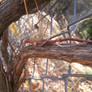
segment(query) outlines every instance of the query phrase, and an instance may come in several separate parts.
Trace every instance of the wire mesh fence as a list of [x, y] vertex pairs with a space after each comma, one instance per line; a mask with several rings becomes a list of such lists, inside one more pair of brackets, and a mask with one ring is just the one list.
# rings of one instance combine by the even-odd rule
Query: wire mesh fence
[[[57, 80], [65, 82], [64, 83], [64, 88], [65, 92], [69, 92], [68, 89], [68, 78], [73, 77], [79, 78], [80, 77], [85, 77], [85, 78], [87, 77], [92, 78], [92, 75], [84, 74], [73, 74], [71, 68], [72, 70], [71, 63], [69, 64], [67, 73], [66, 74], [62, 74], [62, 76], [57, 77], [48, 75], [48, 69], [49, 63], [49, 59], [46, 59], [45, 67], [44, 70], [44, 74], [39, 76], [41, 77], [39, 78], [35, 78], [36, 64], [35, 60], [33, 60], [33, 67], [32, 76], [26, 79], [28, 82], [29, 80], [30, 86], [29, 92], [35, 92], [31, 90], [33, 89], [32, 86], [33, 88], [32, 84], [32, 80], [39, 81], [39, 80], [42, 81], [42, 90], [40, 92], [43, 91], [41, 92], [45, 92], [45, 86], [46, 88], [45, 84], [45, 82], [46, 84], [45, 79], [49, 79], [53, 81], [59, 81]], [[53, 7], [51, 12], [50, 15], [50, 22], [48, 26], [49, 26], [50, 30], [49, 33], [48, 31], [49, 36], [48, 40], [50, 40], [54, 38], [59, 36], [63, 36], [65, 38], [67, 37], [65, 36], [64, 35], [68, 34], [68, 37], [71, 38], [72, 38], [72, 32], [75, 32], [78, 26], [78, 24], [76, 24], [77, 19], [78, 21], [77, 16], [77, 5], [76, 7], [77, 3], [76, 5], [77, 0], [73, 0], [73, 18], [71, 23], [73, 24], [71, 27], [71, 24], [66, 26], [66, 30], [64, 32], [60, 32], [60, 33], [56, 35], [52, 35], [53, 33], [53, 25], [54, 27], [53, 22], [53, 17], [55, 13], [56, 7], [57, 6], [55, 6], [58, 1], [59, 0], [56, 0], [54, 4], [51, 6]], [[40, 18], [36, 24], [39, 25], [41, 25], [40, 22], [49, 14], [45, 14], [47, 15], [42, 16], [41, 21]], [[22, 38], [20, 35], [21, 40], [24, 41], [22, 40], [26, 39], [24, 38], [29, 39], [32, 34], [28, 34], [30, 35], [26, 35], [25, 34], [25, 38], [24, 37]], [[35, 25], [33, 18], [34, 16], [33, 15], [29, 18], [32, 19], [31, 31], [33, 28], [34, 23]], [[24, 90], [24, 83], [22, 86], [22, 92], [26, 92]], [[24, 31], [23, 33], [23, 29], [22, 28], [23, 35], [25, 33], [26, 34], [28, 32], [26, 30], [26, 32]], [[72, 41], [70, 41], [66, 44], [72, 44]], [[49, 90], [46, 92], [55, 92], [53, 91], [49, 91]], [[16, 42], [12, 43], [12, 44], [16, 44], [14, 43]], [[35, 35], [37, 32], [36, 30]], [[34, 36], [37, 37], [37, 35]], [[17, 45], [19, 45], [18, 42]], [[39, 13], [38, 16], [39, 18]], [[33, 32], [32, 30], [31, 32]], [[16, 37], [15, 39], [17, 39]], [[40, 60], [39, 62], [41, 62]], [[40, 91], [36, 91], [38, 92]]]

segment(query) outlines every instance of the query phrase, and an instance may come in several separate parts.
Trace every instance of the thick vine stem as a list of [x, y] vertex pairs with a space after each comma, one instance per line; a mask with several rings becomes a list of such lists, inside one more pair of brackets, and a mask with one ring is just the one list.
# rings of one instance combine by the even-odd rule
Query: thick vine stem
[[[0, 2], [0, 38], [1, 36], [2, 35], [4, 30], [7, 29], [8, 26], [13, 22], [18, 20], [22, 15], [26, 14], [24, 6], [24, 0], [2, 0], [4, 1]], [[36, 12], [37, 11], [36, 6], [34, 0], [26, 0], [26, 4], [27, 4], [28, 11], [30, 14]], [[37, 2], [39, 9], [44, 9], [41, 7], [43, 7], [51, 0], [37, 0]]]
[[68, 46], [61, 45], [60, 47], [56, 45], [52, 44], [54, 45], [50, 44], [52, 45], [43, 46], [45, 47], [32, 46], [28, 46], [24, 48], [23, 49], [17, 57], [18, 57], [18, 62], [16, 66], [16, 68], [14, 68], [14, 71], [16, 71], [15, 75], [21, 74], [20, 73], [28, 58], [32, 57], [45, 58], [51, 59], [64, 60], [68, 62], [74, 62], [89, 66], [92, 66], [92, 45], [66, 45]]

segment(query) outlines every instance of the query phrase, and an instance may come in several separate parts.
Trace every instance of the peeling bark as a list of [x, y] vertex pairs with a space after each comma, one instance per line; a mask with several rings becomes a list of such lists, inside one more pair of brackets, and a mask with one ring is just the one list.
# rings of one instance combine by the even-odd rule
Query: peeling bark
[[[14, 79], [13, 81], [14, 77], [13, 79], [14, 75], [13, 77], [12, 72], [10, 72], [11, 68], [13, 68], [13, 66], [11, 62], [9, 62], [9, 56], [7, 51], [8, 41], [8, 31], [5, 31], [11, 23], [19, 19], [22, 15], [26, 14], [24, 6], [24, 0], [4, 0], [0, 2], [0, 39], [2, 35], [2, 44], [1, 48], [2, 52], [2, 55], [8, 68], [6, 69], [9, 70], [5, 72], [5, 70], [2, 71], [3, 68], [2, 68], [0, 64], [0, 92], [17, 92], [17, 91], [23, 80], [23, 76], [21, 79], [21, 74], [23, 70], [20, 71], [21, 72], [19, 76], [18, 75], [19, 79], [16, 80], [18, 80], [18, 84], [14, 84]], [[34, 2], [34, 0], [26, 0], [26, 2], [29, 14], [30, 13], [35, 13], [37, 11], [36, 6]], [[45, 5], [51, 0], [37, 0], [37, 2], [39, 9], [42, 9], [42, 4], [44, 8], [44, 4]], [[1, 60], [0, 63], [1, 65]], [[21, 68], [23, 69], [23, 67]]]
[[4, 59], [6, 65], [8, 66], [9, 64], [9, 59], [7, 50], [8, 44], [8, 31], [5, 31], [3, 34], [2, 38], [2, 42], [1, 47], [2, 56]]
[[21, 75], [26, 62], [28, 59], [29, 58], [33, 57], [36, 58], [36, 57], [41, 58], [55, 59], [58, 60], [64, 60], [68, 62], [74, 62], [89, 66], [92, 66], [92, 45], [69, 45], [65, 46], [63, 45], [60, 47], [59, 47], [55, 45], [47, 45], [49, 46], [41, 47], [30, 46], [23, 48], [23, 51], [22, 49], [20, 53], [17, 57], [17, 60], [18, 62], [13, 71], [14, 75], [13, 73], [14, 77], [14, 83], [17, 84], [18, 84], [20, 78], [20, 74]]
[[[68, 46], [61, 45], [61, 47], [59, 47], [55, 45], [47, 45], [49, 46], [38, 47], [34, 46], [30, 46], [26, 47], [21, 50], [19, 55], [15, 57], [17, 57], [17, 59], [15, 67], [11, 66], [12, 67], [13, 67], [12, 75], [9, 75], [8, 74], [8, 78], [9, 92], [17, 92], [18, 89], [23, 80], [23, 76], [21, 80], [21, 75], [23, 71], [25, 64], [28, 58], [32, 57], [45, 58], [61, 60], [64, 60], [68, 62], [76, 62], [85, 65], [92, 66], [92, 45], [84, 45], [86, 46], [81, 45], [77, 45], [73, 46], [74, 45]], [[0, 4], [0, 38], [6, 28], [11, 24], [11, 22], [18, 20], [20, 17], [26, 13], [24, 8], [24, 4], [23, 0], [3, 0]], [[3, 35], [3, 41], [2, 48], [3, 56], [7, 65], [8, 65], [8, 58], [7, 47], [7, 43], [5, 43], [7, 40], [7, 32], [6, 35]], [[7, 76], [5, 78], [4, 75], [2, 73], [2, 69], [1, 71], [0, 69], [0, 92], [7, 92], [6, 78]], [[34, 0], [26, 0], [27, 4], [27, 6], [29, 13], [33, 13], [38, 10], [34, 10], [36, 9], [36, 4], [35, 6]], [[50, 0], [37, 0], [38, 5], [40, 9], [43, 9], [39, 6], [47, 4]], [[11, 79], [9, 79], [9, 76], [10, 76]], [[1, 69], [1, 65], [0, 68]]]
[[[46, 58], [52, 59], [63, 60], [67, 61], [68, 62], [74, 62], [79, 63], [85, 65], [92, 66], [92, 45], [76, 45], [72, 46], [74, 45], [69, 45], [65, 46], [61, 45], [63, 47], [59, 47], [55, 45], [47, 45], [49, 46], [41, 47], [36, 47], [32, 46], [26, 47], [21, 51], [20, 56], [20, 61], [24, 59], [28, 59], [30, 57]], [[19, 69], [19, 65], [22, 65], [20, 64], [24, 62], [19, 62], [17, 66], [17, 69]]]
[[[2, 35], [4, 30], [7, 29], [8, 26], [13, 22], [17, 20], [23, 15], [27, 12], [25, 12], [24, 4], [24, 0], [3, 0], [0, 4], [0, 38], [1, 36]], [[26, 0], [28, 11], [29, 13], [33, 13], [37, 11], [36, 6], [34, 2], [34, 0]], [[37, 2], [39, 9], [42, 9], [41, 5], [43, 5], [47, 4], [50, 0], [37, 0]]]

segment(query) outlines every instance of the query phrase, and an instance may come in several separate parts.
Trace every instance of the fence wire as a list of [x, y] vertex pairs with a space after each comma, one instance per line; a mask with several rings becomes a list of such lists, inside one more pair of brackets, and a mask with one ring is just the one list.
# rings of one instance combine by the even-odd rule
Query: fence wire
[[[47, 58], [45, 70], [45, 74], [42, 76], [39, 77], [41, 78], [35, 78], [34, 74], [35, 72], [36, 64], [35, 63], [35, 59], [34, 61], [33, 70], [32, 77], [30, 78], [25, 79], [29, 81], [30, 81], [30, 91], [28, 92], [33, 92], [32, 89], [32, 80], [37, 80], [35, 81], [41, 80], [42, 82], [42, 92], [45, 92], [45, 81], [44, 83], [45, 79], [49, 79], [53, 81], [58, 80], [56, 81], [60, 80], [58, 81], [64, 81], [64, 84], [65, 92], [68, 92], [68, 78], [71, 77], [78, 77], [76, 78], [81, 77], [87, 77], [92, 78], [92, 75], [84, 74], [73, 74], [71, 70], [72, 66], [71, 68], [71, 63], [69, 64], [67, 74], [63, 74], [61, 77], [49, 76], [48, 73], [48, 69], [49, 61]], [[50, 18], [51, 21], [49, 27], [50, 25], [50, 30], [49, 35], [50, 33], [50, 38], [47, 40], [50, 40], [56, 37], [67, 34], [68, 33], [69, 38], [72, 38], [72, 31], [76, 31], [78, 24], [74, 24], [71, 28], [70, 25], [67, 25], [67, 30], [63, 32], [61, 32], [61, 33], [54, 36], [52, 36], [53, 30], [53, 16], [55, 12], [56, 8], [56, 6], [54, 5], [52, 12], [50, 14], [51, 20]], [[77, 20], [77, 13], [76, 8], [77, 10], [76, 6], [77, 8], [76, 4], [77, 0], [73, 0], [73, 6], [74, 4], [73, 8], [74, 6], [73, 11], [73, 20], [71, 20], [75, 23]], [[24, 86], [22, 84], [22, 92], [26, 92], [24, 90]], [[38, 25], [40, 23], [40, 19], [37, 23]], [[72, 41], [70, 41], [69, 44], [72, 44]], [[33, 18], [32, 20], [32, 25], [33, 23]], [[58, 1], [59, 0], [55, 0], [57, 1], [55, 3]], [[43, 16], [42, 20], [44, 18]], [[50, 92], [49, 90], [48, 92]]]
[[[26, 79], [30, 81], [30, 87], [31, 85], [30, 90], [29, 92], [32, 92], [32, 88], [31, 90], [32, 86], [32, 80], [41, 80], [42, 82], [42, 92], [46, 92], [45, 91], [44, 88], [45, 90], [45, 85], [44, 80], [47, 79], [51, 79], [52, 81], [55, 80], [64, 81], [65, 91], [66, 92], [68, 92], [68, 78], [71, 77], [88, 77], [92, 78], [92, 75], [84, 74], [72, 74], [71, 69], [71, 62], [69, 65], [68, 69], [67, 74], [63, 74], [61, 78], [60, 77], [48, 76], [48, 62], [49, 62], [47, 58], [46, 64], [46, 68], [44, 76], [40, 76], [40, 78], [36, 78], [34, 77], [35, 69], [35, 63], [34, 61], [33, 73], [31, 78], [28, 78]], [[72, 37], [71, 33], [72, 35], [72, 31], [76, 31], [77, 25], [78, 24], [74, 24], [70, 29], [68, 25], [67, 28], [67, 30], [63, 32], [62, 32], [58, 35], [55, 36], [57, 37], [58, 36], [65, 35], [67, 32], [69, 36], [69, 38], [73, 38]], [[50, 31], [50, 39], [49, 40], [55, 37], [54, 35], [52, 38], [53, 28], [53, 18], [52, 20], [55, 9], [55, 6], [52, 13], [51, 12], [51, 16]], [[74, 11], [73, 21], [74, 23], [77, 19], [76, 15], [77, 17], [76, 6], [76, 0], [73, 1], [74, 8], [73, 13]], [[70, 41], [70, 44], [72, 44], [72, 41]], [[49, 90], [48, 92], [50, 92]]]

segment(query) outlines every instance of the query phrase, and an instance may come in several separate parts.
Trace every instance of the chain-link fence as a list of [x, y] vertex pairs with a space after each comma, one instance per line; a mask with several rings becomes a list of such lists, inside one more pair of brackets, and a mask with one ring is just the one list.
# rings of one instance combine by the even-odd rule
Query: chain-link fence
[[[49, 79], [53, 81], [63, 81], [64, 83], [65, 92], [69, 92], [68, 89], [68, 78], [73, 77], [80, 78], [78, 77], [83, 77], [88, 78], [86, 77], [92, 78], [92, 75], [84, 74], [76, 74], [72, 73], [71, 67], [71, 63], [69, 64], [67, 73], [66, 74], [62, 74], [62, 76], [57, 77], [48, 75], [48, 72], [49, 60], [47, 59], [45, 64], [44, 73], [43, 75], [40, 75], [40, 78], [35, 78], [36, 67], [37, 65], [35, 61], [36, 60], [32, 60], [34, 61], [33, 63], [33, 67], [32, 76], [27, 78], [26, 81], [29, 81], [30, 85], [30, 87], [29, 92], [36, 92], [32, 90], [33, 88], [32, 82], [33, 80], [38, 81], [42, 81], [42, 90], [40, 91], [35, 91], [38, 92], [45, 92], [45, 87], [46, 89], [45, 82], [46, 84], [45, 80], [47, 79], [49, 80]], [[56, 6], [55, 5], [57, 4], [58, 0], [55, 0], [54, 4], [52, 6], [51, 12], [49, 12], [50, 16], [49, 20], [51, 21], [48, 24], [50, 32], [49, 30], [46, 34], [48, 34], [49, 35], [48, 40], [50, 40], [56, 37], [63, 36], [65, 39], [66, 37], [66, 33], [67, 35], [67, 37], [72, 38], [72, 33], [76, 32], [78, 25], [77, 23], [80, 19], [77, 19], [77, 5], [76, 7], [77, 3], [76, 5], [77, 0], [73, 0], [73, 18], [70, 24], [67, 23], [66, 27], [65, 25], [66, 29], [66, 30], [56, 35], [52, 35], [53, 33], [53, 28], [54, 24], [53, 19], [56, 9]], [[17, 48], [19, 48], [21, 44], [20, 43], [21, 42], [24, 43], [22, 42], [26, 40], [23, 39], [29, 39], [32, 34], [29, 34], [29, 31], [23, 31], [23, 30], [24, 25], [20, 26], [19, 26], [22, 31], [20, 32], [21, 34], [17, 34], [17, 35], [14, 39], [16, 39], [14, 43], [14, 40], [13, 41], [12, 45], [13, 43], [15, 47], [17, 46], [18, 46]], [[33, 29], [33, 25], [35, 24], [39, 25], [43, 25], [39, 23], [43, 20], [45, 19], [43, 18], [47, 18], [45, 17], [49, 15], [48, 14], [41, 16], [41, 20], [40, 18], [37, 22], [33, 22], [37, 19], [34, 20], [34, 16], [36, 15], [32, 14], [30, 18], [32, 23], [31, 27], [31, 31]], [[16, 46], [15, 45], [15, 43], [18, 38], [16, 38], [17, 36], [20, 37], [21, 39], [19, 43], [17, 41]], [[37, 32], [38, 32], [36, 29], [35, 34], [35, 38], [38, 39], [37, 36]], [[26, 92], [24, 90], [24, 83], [22, 86], [22, 92]], [[68, 41], [70, 42], [67, 42], [67, 44], [72, 44], [72, 41]], [[21, 36], [22, 34], [23, 34], [24, 35], [25, 33], [25, 38]], [[84, 19], [87, 17], [85, 16], [81, 18], [82, 20], [82, 18]], [[55, 92], [53, 91], [51, 91], [47, 90], [47, 92]], [[24, 30], [29, 30], [25, 28], [24, 28]], [[38, 13], [38, 18], [39, 16], [39, 11]], [[59, 88], [62, 89], [62, 86]], [[58, 92], [58, 91], [54, 91], [56, 92]], [[88, 14], [90, 15], [89, 12]], [[44, 32], [46, 32], [45, 30]], [[39, 62], [41, 62], [40, 60]], [[88, 15], [87, 16], [88, 18]], [[26, 27], [26, 24], [25, 25]]]

